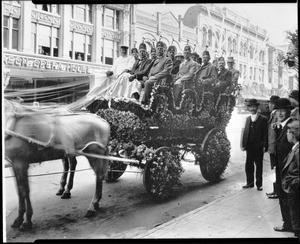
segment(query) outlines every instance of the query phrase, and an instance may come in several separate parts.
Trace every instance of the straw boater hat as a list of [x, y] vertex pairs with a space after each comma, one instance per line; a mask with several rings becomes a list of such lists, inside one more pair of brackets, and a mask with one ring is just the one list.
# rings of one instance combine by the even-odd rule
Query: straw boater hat
[[232, 63], [235, 62], [234, 57], [229, 57], [226, 59], [228, 60], [226, 61], [231, 63], [232, 61]]
[[268, 101], [269, 102], [274, 103], [275, 105], [275, 103], [280, 97], [276, 95], [272, 95]]
[[275, 105], [274, 109], [293, 109], [294, 107], [292, 106], [290, 101], [288, 100], [290, 99], [284, 98], [279, 98], [275, 103]]
[[249, 99], [247, 102], [247, 106], [258, 106], [261, 104], [259, 103], [258, 103], [256, 99]]
[[126, 49], [130, 48], [129, 47], [125, 45], [121, 45], [120, 47]]

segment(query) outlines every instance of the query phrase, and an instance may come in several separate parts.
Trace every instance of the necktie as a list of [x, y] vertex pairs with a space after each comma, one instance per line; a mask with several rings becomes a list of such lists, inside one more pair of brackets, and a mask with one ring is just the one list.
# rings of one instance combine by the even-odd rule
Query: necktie
[[282, 125], [278, 125], [280, 126], [276, 127], [276, 131], [275, 129], [276, 133], [276, 137], [278, 138], [282, 130]]

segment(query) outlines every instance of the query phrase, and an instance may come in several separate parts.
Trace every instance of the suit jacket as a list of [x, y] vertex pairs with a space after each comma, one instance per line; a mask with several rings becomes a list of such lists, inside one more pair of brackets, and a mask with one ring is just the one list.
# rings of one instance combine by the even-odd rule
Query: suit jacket
[[275, 112], [270, 114], [270, 117], [268, 121], [268, 152], [271, 154], [275, 154], [276, 148], [276, 133], [274, 129], [272, 127], [273, 125], [277, 120]]
[[167, 78], [171, 71], [173, 67], [173, 63], [171, 59], [165, 56], [161, 57], [163, 58], [158, 58], [154, 61], [149, 73], [148, 77], [155, 76], [156, 78], [156, 79], [160, 80], [164, 78]]
[[179, 79], [181, 79], [181, 81], [187, 81], [191, 80], [194, 76], [196, 71], [197, 65], [197, 63], [191, 59], [187, 60], [186, 60], [180, 64], [179, 71], [176, 76], [175, 79], [176, 82]]
[[[254, 140], [255, 147], [258, 149], [262, 149], [263, 147], [267, 148], [267, 119], [266, 117], [259, 114], [256, 120], [254, 131], [255, 131]], [[242, 138], [242, 148], [248, 150], [247, 146], [249, 137], [250, 126], [251, 116], [247, 117], [245, 126]]]
[[219, 73], [218, 71], [217, 79], [220, 83], [220, 86], [225, 87], [227, 87], [231, 85], [232, 79], [232, 73], [227, 69], [226, 68], [222, 69]]
[[131, 74], [136, 76], [134, 77], [138, 80], [142, 80], [143, 76], [148, 76], [150, 69], [152, 65], [152, 60], [150, 59], [145, 59], [143, 60], [137, 60], [134, 64], [131, 73]]
[[295, 149], [290, 151], [290, 152], [284, 161], [284, 166], [281, 174], [282, 178], [282, 186], [283, 190], [287, 193], [294, 193], [299, 191], [299, 144], [298, 144]]
[[175, 60], [177, 61], [173, 61], [173, 67], [171, 71], [172, 76], [173, 75], [175, 75], [179, 72], [181, 61], [180, 60]]
[[204, 85], [211, 85], [215, 83], [217, 78], [217, 68], [213, 65], [211, 63], [207, 63], [209, 64], [203, 65], [201, 66], [199, 70], [198, 70], [196, 75], [198, 79], [202, 79]]
[[278, 137], [276, 140], [276, 149], [275, 153], [276, 159], [276, 167], [278, 167], [279, 172], [281, 172], [284, 166], [284, 160], [287, 156], [289, 152], [292, 148], [292, 144], [287, 140], [287, 124], [292, 120], [290, 119], [289, 119], [283, 128]]
[[230, 84], [236, 84], [234, 85], [238, 84], [238, 81], [240, 73], [239, 71], [233, 68], [231, 69], [227, 69], [231, 72], [232, 76], [232, 83]]

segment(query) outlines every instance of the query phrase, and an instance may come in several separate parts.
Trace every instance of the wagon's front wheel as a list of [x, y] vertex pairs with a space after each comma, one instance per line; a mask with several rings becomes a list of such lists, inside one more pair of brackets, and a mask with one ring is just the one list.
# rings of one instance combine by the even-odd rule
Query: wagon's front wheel
[[228, 164], [230, 156], [230, 143], [225, 132], [226, 131], [213, 129], [209, 132], [204, 140], [203, 144], [198, 150], [196, 160], [199, 164], [202, 175], [207, 181], [211, 182], [215, 182], [219, 181], [221, 176], [225, 170]]
[[122, 176], [125, 171], [128, 165], [120, 161], [109, 161], [109, 168], [106, 176], [105, 179], [106, 182], [114, 182], [119, 178]]
[[180, 177], [183, 171], [183, 170], [178, 153], [170, 148], [166, 147], [162, 147], [156, 150], [154, 158], [148, 161], [145, 166], [143, 174], [143, 183], [147, 193], [152, 196], [159, 199], [167, 199], [171, 197], [174, 193], [175, 188], [180, 185]]

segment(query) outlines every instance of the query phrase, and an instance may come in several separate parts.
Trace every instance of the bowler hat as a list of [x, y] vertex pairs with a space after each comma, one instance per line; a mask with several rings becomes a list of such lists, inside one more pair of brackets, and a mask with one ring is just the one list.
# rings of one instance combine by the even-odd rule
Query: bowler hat
[[291, 123], [287, 124], [288, 128], [293, 132], [299, 134], [299, 121], [297, 120], [292, 121]]
[[299, 91], [298, 90], [294, 90], [290, 93], [289, 97], [290, 97], [298, 101], [299, 103]]
[[256, 99], [249, 99], [247, 102], [247, 106], [258, 106], [261, 104], [259, 103], [258, 103]]
[[126, 49], [130, 48], [129, 47], [125, 45], [121, 45], [120, 47]]
[[275, 103], [274, 109], [290, 109], [295, 108], [290, 104], [292, 103], [288, 100], [290, 99], [284, 98], [279, 98]]
[[172, 45], [170, 47], [169, 45], [167, 52], [171, 51], [176, 52], [176, 47]]
[[234, 57], [227, 57], [227, 62], [235, 62], [234, 59]]
[[276, 95], [272, 95], [268, 101], [268, 102], [275, 103], [280, 97]]
[[164, 47], [164, 43], [162, 41], [158, 41], [156, 44], [156, 47], [160, 47], [158, 46]]
[[139, 46], [139, 49], [143, 49], [147, 50], [146, 44], [145, 43], [141, 43]]

